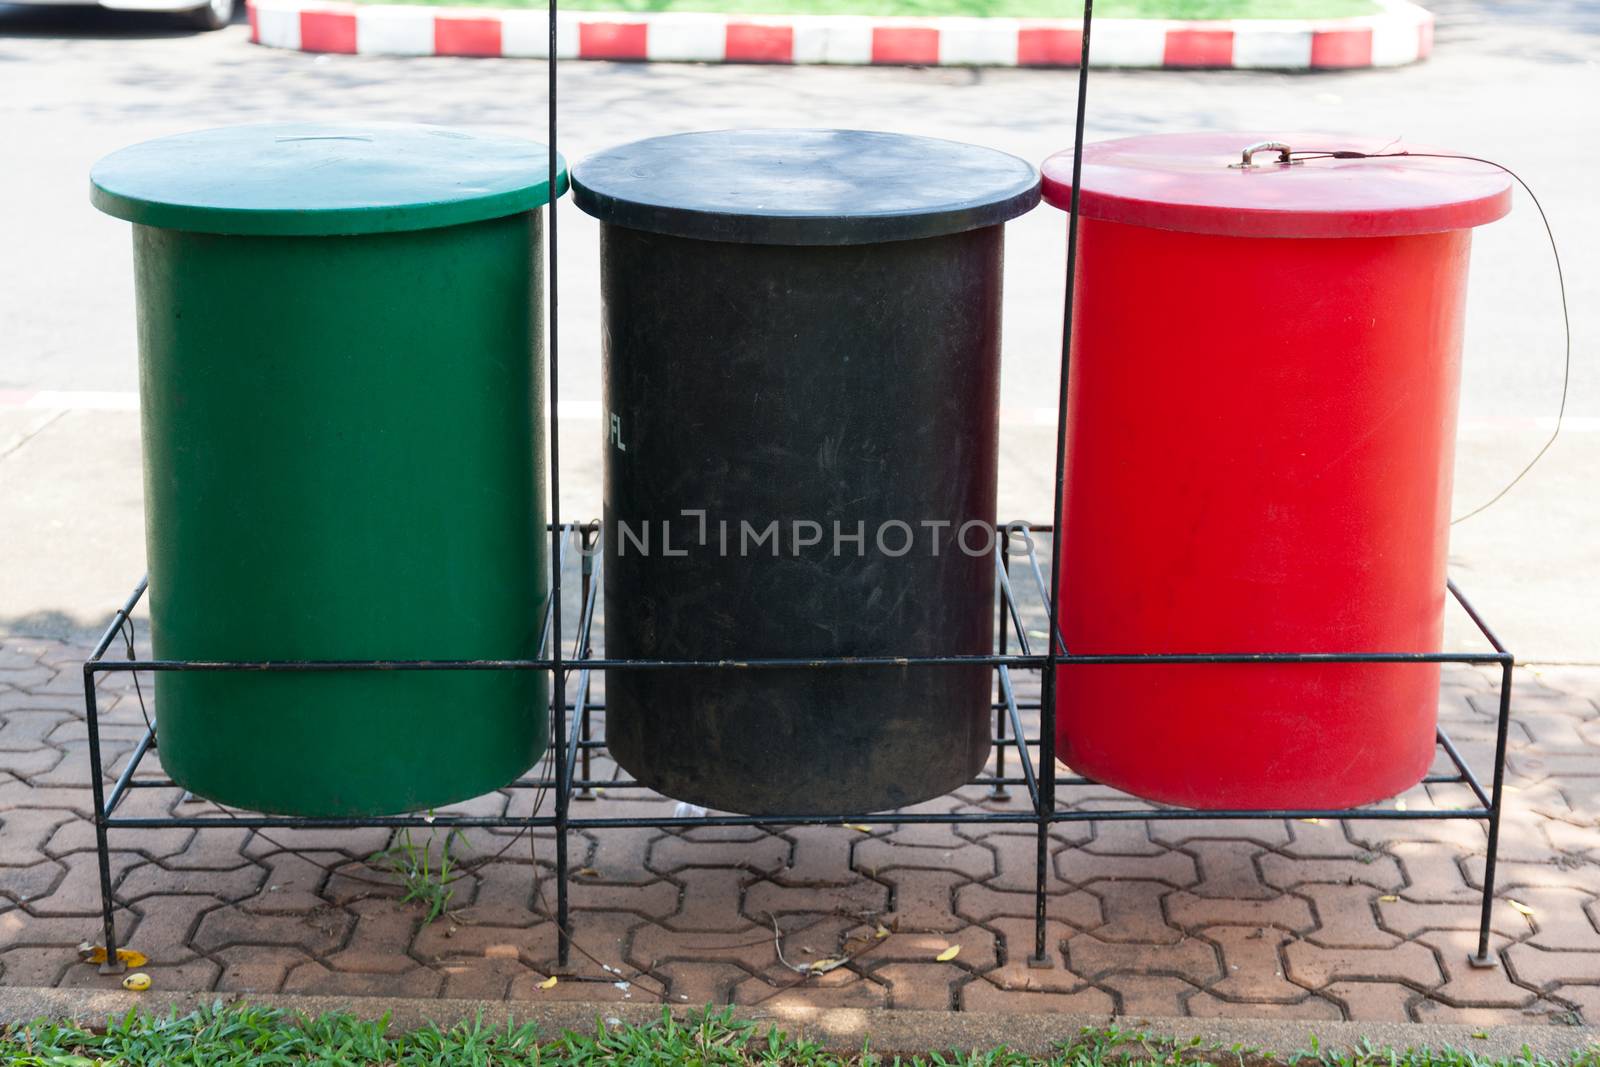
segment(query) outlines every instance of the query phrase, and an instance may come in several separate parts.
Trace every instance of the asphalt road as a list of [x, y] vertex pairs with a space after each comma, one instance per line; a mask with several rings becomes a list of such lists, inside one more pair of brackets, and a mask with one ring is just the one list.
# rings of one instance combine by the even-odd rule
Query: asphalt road
[[[227, 123], [316, 119], [422, 121], [542, 137], [546, 117], [545, 66], [537, 61], [312, 56], [251, 46], [242, 23], [210, 35], [179, 30], [161, 18], [72, 9], [0, 7], [0, 594], [0, 632], [78, 633], [102, 620], [143, 567], [137, 418], [128, 401], [137, 384], [128, 228], [87, 204], [87, 172], [97, 158], [129, 142]], [[1600, 662], [1600, 492], [1600, 375], [1594, 373], [1600, 302], [1600, 122], [1600, 3], [1595, 0], [1436, 0], [1440, 20], [1433, 59], [1405, 69], [1292, 75], [1257, 72], [1093, 72], [1090, 83], [1090, 138], [1190, 128], [1399, 136], [1505, 161], [1539, 192], [1563, 246], [1575, 341], [1569, 432], [1533, 476], [1492, 510], [1454, 530], [1451, 568], [1523, 657], [1550, 662]], [[568, 62], [561, 67], [561, 146], [570, 161], [622, 141], [665, 132], [747, 125], [855, 126], [931, 134], [992, 145], [1036, 161], [1069, 145], [1076, 72], [666, 65]], [[1458, 514], [1492, 495], [1538, 446], [1560, 397], [1561, 332], [1554, 273], [1537, 215], [1521, 195], [1510, 218], [1479, 231], [1474, 254], [1456, 491]], [[1010, 225], [1004, 349], [1001, 514], [1034, 518], [1048, 514], [1065, 234], [1064, 216], [1045, 206]], [[596, 226], [562, 202], [562, 398], [581, 410], [599, 398]], [[563, 505], [569, 515], [598, 513], [598, 421], [563, 422]], [[1473, 638], [1459, 614], [1448, 624], [1451, 647]], [[26, 401], [33, 390], [69, 391], [45, 405]]]
[[[127, 226], [97, 213], [86, 202], [86, 175], [95, 158], [133, 141], [194, 128], [251, 121], [314, 119], [422, 121], [543, 137], [546, 102], [543, 62], [314, 56], [251, 46], [243, 23], [212, 35], [182, 32], [161, 19], [93, 10], [0, 6], [0, 203], [5, 203], [5, 286], [0, 289], [0, 389], [133, 390], [136, 382]], [[1600, 295], [1600, 200], [1592, 192], [1600, 167], [1595, 102], [1600, 95], [1600, 3], [1445, 3], [1433, 60], [1405, 69], [1302, 75], [1244, 72], [1093, 72], [1090, 84], [1090, 138], [1158, 130], [1217, 129], [1348, 132], [1429, 142], [1507, 162], [1519, 170], [1540, 194], [1565, 245], [1580, 368], [1569, 411], [1600, 415], [1600, 376], [1587, 372], [1600, 325], [1590, 313]], [[747, 125], [841, 125], [931, 134], [988, 144], [1035, 161], [1070, 144], [1074, 72], [568, 63], [560, 79], [561, 143], [569, 161], [619, 142], [657, 133]], [[1463, 409], [1469, 417], [1552, 415], [1559, 386], [1559, 329], [1553, 272], [1536, 216], [1524, 200], [1511, 218], [1480, 233], [1473, 268]], [[1003, 403], [1012, 410], [1052, 406], [1059, 345], [1065, 219], [1045, 206], [1010, 226]], [[598, 398], [597, 240], [591, 220], [566, 204], [563, 222], [563, 399]]]

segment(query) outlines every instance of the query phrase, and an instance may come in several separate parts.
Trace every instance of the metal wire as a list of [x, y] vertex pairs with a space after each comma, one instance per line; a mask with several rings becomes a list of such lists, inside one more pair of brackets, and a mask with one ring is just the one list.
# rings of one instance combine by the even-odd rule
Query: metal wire
[[1554, 428], [1550, 436], [1514, 477], [1486, 502], [1451, 520], [1453, 526], [1482, 513], [1502, 499], [1531, 472], [1553, 445], [1561, 432], [1568, 401], [1571, 375], [1572, 341], [1568, 300], [1563, 268], [1553, 227], [1536, 193], [1516, 171], [1497, 161], [1466, 154], [1382, 150], [1370, 153], [1349, 149], [1309, 149], [1289, 151], [1288, 156], [1296, 160], [1324, 158], [1339, 159], [1366, 159], [1402, 157], [1448, 159], [1476, 162], [1494, 167], [1511, 177], [1522, 187], [1534, 204], [1546, 233], [1556, 271], [1564, 334], [1563, 377], [1559, 404]]

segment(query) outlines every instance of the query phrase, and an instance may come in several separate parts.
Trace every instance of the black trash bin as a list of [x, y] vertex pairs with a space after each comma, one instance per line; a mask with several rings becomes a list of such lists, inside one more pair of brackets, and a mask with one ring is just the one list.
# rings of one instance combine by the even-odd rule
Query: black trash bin
[[[592, 156], [572, 172], [576, 204], [600, 221], [606, 413], [605, 638], [608, 657], [705, 660], [989, 654], [993, 638], [995, 512], [1003, 224], [1038, 203], [1038, 174], [1028, 162], [993, 150], [923, 137], [836, 130], [733, 130], [651, 138]], [[617, 761], [643, 783], [677, 799], [749, 814], [859, 814], [918, 802], [954, 790], [981, 770], [990, 741], [991, 668], [974, 664], [756, 669], [611, 670], [606, 681], [606, 742]]]

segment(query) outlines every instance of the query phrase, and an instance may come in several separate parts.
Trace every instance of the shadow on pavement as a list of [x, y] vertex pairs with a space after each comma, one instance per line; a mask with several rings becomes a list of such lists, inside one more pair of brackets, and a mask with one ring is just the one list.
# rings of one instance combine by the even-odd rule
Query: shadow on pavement
[[[21, 638], [47, 638], [79, 643], [90, 644], [102, 634], [113, 618], [116, 605], [112, 605], [99, 617], [80, 617], [68, 611], [50, 609], [34, 611], [12, 617], [0, 617], [0, 643]], [[140, 626], [145, 621], [141, 617]]]

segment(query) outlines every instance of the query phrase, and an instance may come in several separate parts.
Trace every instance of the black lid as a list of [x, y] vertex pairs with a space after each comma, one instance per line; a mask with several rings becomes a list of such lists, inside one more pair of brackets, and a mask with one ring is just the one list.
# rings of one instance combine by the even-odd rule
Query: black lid
[[1002, 223], [1035, 207], [1040, 197], [1038, 172], [1029, 162], [1003, 152], [941, 139], [855, 130], [761, 129], [699, 132], [651, 138], [610, 149], [584, 160], [571, 173], [576, 205], [606, 223], [657, 233], [714, 241], [795, 245], [848, 245], [934, 237]]

